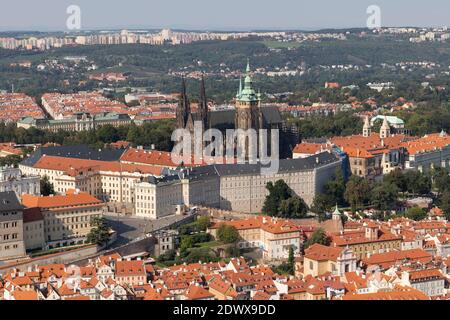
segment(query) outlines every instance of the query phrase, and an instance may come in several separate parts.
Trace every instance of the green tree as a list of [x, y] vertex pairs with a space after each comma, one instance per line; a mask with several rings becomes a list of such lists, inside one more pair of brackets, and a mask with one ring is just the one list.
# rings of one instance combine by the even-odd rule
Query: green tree
[[390, 210], [394, 208], [396, 204], [398, 197], [398, 189], [396, 185], [391, 183], [379, 183], [372, 189], [371, 196], [371, 202], [374, 207], [379, 210]]
[[305, 249], [311, 246], [316, 243], [328, 246], [330, 244], [330, 240], [326, 233], [324, 229], [320, 228], [318, 228], [305, 243], [304, 245]]
[[201, 231], [206, 231], [209, 226], [210, 228], [211, 222], [211, 221], [209, 217], [207, 216], [201, 216], [199, 217], [198, 217], [196, 222], [198, 226], [198, 230]]
[[233, 245], [231, 245], [225, 249], [226, 256], [230, 258], [235, 257], [239, 257], [241, 255], [240, 250], [237, 246]]
[[290, 248], [289, 246], [288, 263], [291, 267], [292, 273], [294, 272], [295, 268], [295, 263], [294, 250], [292, 246]]
[[431, 189], [431, 177], [427, 176], [427, 175], [420, 172], [411, 170], [405, 173], [405, 177], [407, 185], [407, 190], [408, 192], [413, 194], [414, 195], [426, 195], [430, 193]]
[[237, 229], [233, 226], [225, 224], [221, 224], [218, 230], [217, 231], [217, 238], [222, 242], [226, 244], [236, 243], [239, 238], [239, 234]]
[[168, 262], [172, 262], [175, 260], [176, 256], [176, 250], [168, 250], [163, 254], [158, 257], [157, 256], [157, 261], [164, 264]]
[[347, 183], [346, 188], [344, 195], [345, 199], [351, 206], [354, 211], [358, 208], [366, 204], [369, 200], [369, 198], [371, 187], [367, 180], [357, 176], [351, 176]]
[[190, 236], [184, 236], [181, 241], [180, 246], [180, 256], [185, 257], [188, 253], [189, 249], [193, 248], [195, 243], [194, 242], [193, 238]]
[[387, 183], [391, 183], [396, 185], [400, 192], [407, 192], [408, 188], [407, 187], [407, 183], [406, 178], [402, 170], [400, 169], [396, 169], [385, 176], [383, 181]]
[[409, 208], [406, 213], [405, 216], [410, 219], [417, 221], [420, 221], [426, 218], [427, 216], [427, 214], [423, 209], [416, 206], [415, 207]]
[[445, 192], [450, 190], [450, 176], [445, 168], [439, 167], [432, 169], [432, 176], [433, 186], [437, 191], [439, 195]]
[[104, 143], [108, 143], [117, 142], [120, 138], [117, 132], [117, 129], [111, 125], [105, 125], [100, 127], [97, 131], [97, 139]]
[[324, 194], [318, 194], [313, 198], [313, 203], [311, 207], [311, 211], [315, 213], [318, 217], [320, 222], [321, 222], [325, 221], [327, 217], [325, 213], [330, 212], [330, 211], [333, 205], [332, 201], [330, 197]]
[[44, 196], [54, 195], [55, 194], [54, 187], [52, 183], [50, 183], [48, 176], [45, 175], [40, 181], [40, 185], [41, 195]]
[[109, 231], [110, 229], [107, 224], [106, 219], [103, 217], [96, 217], [91, 219], [90, 225], [92, 228], [90, 232], [87, 236], [87, 242], [95, 244], [102, 246], [106, 244], [108, 244], [107, 243], [109, 239]]
[[304, 200], [297, 196], [295, 196], [288, 199], [284, 200], [281, 201], [279, 208], [279, 212], [278, 216], [284, 218], [303, 218], [307, 216], [308, 211], [308, 207]]
[[445, 214], [448, 221], [450, 220], [450, 191], [447, 191], [443, 193], [440, 198], [440, 207], [443, 211]]
[[337, 204], [341, 205], [345, 205], [345, 200], [344, 196], [346, 188], [346, 183], [341, 169], [338, 169], [335, 174], [333, 178], [328, 182], [325, 184], [324, 188], [324, 192], [330, 199], [330, 200], [334, 206], [337, 202]]
[[279, 211], [279, 206], [282, 201], [288, 199], [292, 196], [292, 192], [287, 184], [282, 180], [277, 180], [274, 185], [271, 181], [267, 184], [266, 188], [269, 192], [265, 200], [262, 210], [262, 212], [268, 215], [272, 216], [276, 216]]

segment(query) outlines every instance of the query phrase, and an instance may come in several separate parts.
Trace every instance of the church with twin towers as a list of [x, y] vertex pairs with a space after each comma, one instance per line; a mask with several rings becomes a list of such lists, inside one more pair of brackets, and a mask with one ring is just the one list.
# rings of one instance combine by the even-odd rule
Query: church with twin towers
[[[299, 141], [299, 135], [296, 127], [288, 127], [280, 112], [276, 106], [263, 104], [262, 94], [254, 88], [252, 74], [249, 61], [248, 60], [245, 74], [244, 81], [240, 80], [239, 86], [234, 101], [234, 109], [218, 110], [217, 111], [209, 110], [208, 101], [205, 85], [205, 79], [202, 77], [200, 88], [200, 97], [197, 109], [195, 113], [191, 108], [190, 100], [187, 91], [185, 78], [182, 79], [182, 85], [180, 98], [176, 113], [177, 129], [186, 129], [191, 133], [191, 137], [194, 137], [194, 133], [195, 123], [201, 123], [203, 132], [209, 129], [217, 129], [221, 131], [224, 138], [228, 129], [238, 130], [239, 129], [246, 131], [253, 128], [258, 134], [263, 129], [267, 130], [267, 139], [268, 149], [265, 155], [270, 155], [272, 151], [271, 140], [272, 130], [278, 130], [279, 134], [279, 154], [281, 158], [288, 158], [292, 156], [292, 150]], [[250, 147], [248, 138], [244, 138], [246, 142], [241, 141], [243, 147], [245, 144], [245, 153], [246, 157], [255, 151], [258, 152], [257, 156], [259, 157], [259, 152]], [[259, 141], [259, 136], [257, 136], [257, 141]]]

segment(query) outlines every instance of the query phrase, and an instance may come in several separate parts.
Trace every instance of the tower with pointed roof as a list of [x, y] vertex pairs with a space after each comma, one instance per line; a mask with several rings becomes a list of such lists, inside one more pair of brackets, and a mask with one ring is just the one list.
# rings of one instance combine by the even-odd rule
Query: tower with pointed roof
[[203, 75], [202, 76], [201, 82], [200, 95], [199, 108], [200, 118], [202, 122], [203, 130], [205, 130], [209, 129], [208, 112], [208, 103], [206, 95], [205, 83]]
[[[263, 129], [263, 117], [261, 107], [261, 94], [256, 92], [253, 86], [253, 81], [251, 75], [250, 63], [248, 59], [246, 70], [246, 74], [242, 87], [242, 79], [241, 79], [239, 88], [236, 97], [235, 129], [239, 129], [246, 130], [253, 129], [259, 132], [260, 129]], [[246, 148], [246, 155], [249, 155], [250, 149], [247, 145]]]
[[339, 210], [338, 206], [337, 204], [335, 210], [332, 215], [332, 220], [337, 221], [341, 221], [342, 215], [340, 211]]
[[367, 115], [364, 122], [363, 131], [363, 136], [366, 137], [370, 137], [371, 133], [371, 125], [370, 123], [369, 118]]
[[384, 139], [390, 136], [391, 131], [389, 123], [387, 118], [385, 115], [383, 122], [383, 123], [380, 129], [380, 138], [383, 139]]
[[181, 94], [178, 105], [176, 110], [177, 128], [182, 129], [184, 129], [186, 126], [190, 112], [190, 108], [189, 99], [187, 95], [185, 78], [183, 76], [182, 81], [182, 83]]

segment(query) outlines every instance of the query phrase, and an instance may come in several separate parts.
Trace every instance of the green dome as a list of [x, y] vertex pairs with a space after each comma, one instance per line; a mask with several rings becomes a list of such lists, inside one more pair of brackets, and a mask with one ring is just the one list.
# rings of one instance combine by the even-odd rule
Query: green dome
[[251, 72], [250, 65], [248, 61], [246, 71], [246, 76], [244, 80], [244, 88], [242, 88], [242, 81], [241, 79], [240, 86], [238, 93], [236, 97], [238, 101], [247, 102], [255, 102], [260, 100], [259, 96], [256, 92], [253, 87], [253, 81], [250, 74]]

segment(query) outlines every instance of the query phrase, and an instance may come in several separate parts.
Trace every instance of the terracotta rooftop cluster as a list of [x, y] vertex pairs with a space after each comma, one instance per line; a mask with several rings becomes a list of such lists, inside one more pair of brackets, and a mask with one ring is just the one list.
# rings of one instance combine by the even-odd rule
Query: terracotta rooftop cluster
[[45, 116], [43, 111], [32, 98], [24, 94], [20, 93], [7, 93], [3, 94], [0, 94], [0, 121], [9, 122], [16, 122], [26, 117], [44, 118]]

